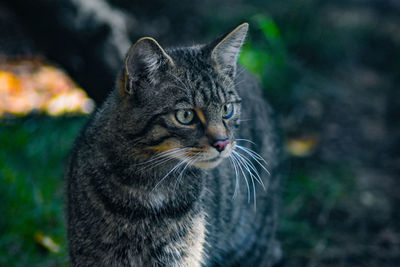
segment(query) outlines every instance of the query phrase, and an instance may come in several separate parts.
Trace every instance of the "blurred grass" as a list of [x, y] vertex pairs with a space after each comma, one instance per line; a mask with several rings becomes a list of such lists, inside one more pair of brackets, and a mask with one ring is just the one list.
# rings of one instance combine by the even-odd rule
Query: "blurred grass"
[[[64, 209], [64, 185], [63, 174], [68, 152], [75, 137], [85, 121], [87, 117], [59, 117], [29, 116], [27, 117], [0, 121], [0, 203], [0, 266], [66, 266], [66, 253]], [[54, 241], [55, 245], [60, 246], [59, 253], [56, 248], [52, 253], [40, 237], [42, 235], [48, 237]]]
[[337, 245], [334, 236], [337, 234], [340, 227], [348, 217], [348, 202], [354, 202], [357, 194], [354, 174], [350, 171], [346, 165], [334, 165], [317, 166], [310, 162], [310, 158], [292, 158], [292, 169], [287, 178], [283, 183], [283, 198], [280, 212], [281, 218], [278, 233], [279, 239], [281, 240], [285, 257], [285, 261], [292, 266], [314, 266], [314, 263], [321, 263], [329, 257], [330, 252], [329, 250]]

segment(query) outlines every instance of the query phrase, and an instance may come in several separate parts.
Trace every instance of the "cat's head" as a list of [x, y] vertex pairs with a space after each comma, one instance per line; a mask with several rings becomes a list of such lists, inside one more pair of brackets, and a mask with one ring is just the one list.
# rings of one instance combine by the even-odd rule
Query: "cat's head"
[[154, 39], [147, 37], [138, 40], [132, 47], [128, 53], [125, 62], [124, 71], [119, 83], [119, 94], [124, 105], [131, 109], [130, 120], [134, 121], [131, 137], [135, 142], [135, 147], [150, 157], [169, 158], [174, 158], [201, 168], [211, 168], [216, 166], [225, 158], [229, 157], [235, 146], [235, 131], [239, 124], [240, 108], [241, 99], [237, 93], [234, 82], [236, 71], [237, 59], [248, 29], [248, 24], [244, 23], [228, 34], [207, 45], [169, 49], [163, 49]]

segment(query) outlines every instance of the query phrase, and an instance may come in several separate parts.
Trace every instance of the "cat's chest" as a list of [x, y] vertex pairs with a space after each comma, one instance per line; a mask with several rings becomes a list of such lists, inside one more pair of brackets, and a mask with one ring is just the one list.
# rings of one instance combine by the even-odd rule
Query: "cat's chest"
[[201, 264], [204, 260], [204, 254], [203, 256], [204, 249], [203, 249], [205, 241], [205, 228], [206, 230], [204, 216], [195, 219], [194, 222], [193, 227], [189, 235], [188, 236], [187, 241], [189, 249], [189, 255], [185, 258], [183, 263], [188, 266], [200, 266]]
[[193, 217], [188, 220], [189, 222], [185, 228], [185, 235], [183, 235], [178, 239], [166, 246], [165, 245], [164, 253], [171, 255], [180, 255], [177, 257], [172, 257], [176, 259], [176, 261], [170, 265], [173, 266], [188, 266], [192, 267], [201, 266], [204, 261], [204, 250], [206, 230], [205, 221], [205, 217], [203, 213], [201, 213]]

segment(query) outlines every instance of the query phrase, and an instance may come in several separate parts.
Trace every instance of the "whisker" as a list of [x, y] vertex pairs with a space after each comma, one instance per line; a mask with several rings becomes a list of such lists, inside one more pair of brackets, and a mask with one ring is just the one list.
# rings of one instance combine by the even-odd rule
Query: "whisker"
[[165, 180], [169, 175], [183, 164], [185, 163], [185, 161], [181, 161], [176, 165], [161, 179], [154, 187], [151, 191], [152, 192], [157, 188], [159, 184]]
[[[147, 161], [146, 164], [141, 164], [139, 165], [144, 165], [146, 166], [141, 169], [138, 171], [142, 171], [145, 169], [151, 169], [167, 162], [178, 158], [186, 155], [192, 153], [191, 148], [189, 147], [184, 147], [182, 148], [176, 148], [165, 151], [155, 156], [154, 157], [154, 158]], [[147, 166], [151, 163], [153, 163], [153, 165], [151, 166]]]
[[[257, 162], [270, 176], [270, 173], [268, 169], [267, 168], [268, 164], [259, 154], [252, 150], [248, 148], [238, 145], [234, 146], [241, 150], [245, 152]], [[265, 163], [266, 166], [259, 161], [260, 160]]]
[[244, 155], [242, 154], [238, 151], [234, 151], [237, 155], [243, 162], [246, 166], [248, 166], [257, 177], [257, 178], [255, 177], [258, 182], [263, 185], [262, 180], [260, 176], [256, 167], [251, 160]]
[[234, 84], [237, 89], [238, 85], [242, 84], [243, 83], [247, 81], [244, 79], [240, 81], [239, 81]]
[[253, 150], [249, 148], [242, 146], [239, 145], [239, 149], [240, 148], [255, 156], [257, 158], [262, 161], [267, 165], [268, 165], [268, 164], [263, 157]]
[[245, 141], [250, 143], [254, 145], [255, 145], [257, 144], [252, 141], [247, 139], [240, 138], [236, 138], [238, 139], [235, 139], [235, 141]]
[[234, 168], [235, 172], [235, 186], [234, 193], [232, 199], [235, 199], [237, 195], [237, 191], [239, 187], [238, 176], [238, 171], [236, 165], [237, 164], [233, 161], [232, 156], [231, 154], [229, 157], [230, 161], [232, 164]]
[[176, 158], [184, 156], [191, 152], [186, 151], [182, 151], [180, 152], [172, 153], [168, 155], [167, 155], [158, 161], [156, 161], [154, 165], [147, 167], [145, 167], [141, 170], [147, 169], [151, 169], [156, 167], [169, 161], [174, 160], [179, 160]]
[[251, 171], [248, 166], [249, 165], [246, 161], [238, 152], [234, 151], [233, 151], [237, 157], [237, 159], [241, 162], [243, 166], [249, 174], [249, 178], [250, 177], [253, 189], [254, 206], [254, 210], [256, 210], [256, 191], [255, 186], [254, 179], [260, 183], [263, 187], [265, 191], [265, 188], [263, 184], [261, 178], [259, 182], [257, 179]]
[[[239, 145], [235, 142], [235, 147], [238, 150], [233, 150], [230, 158], [235, 170], [235, 175], [238, 176], [240, 170], [240, 172], [245, 179], [248, 192], [248, 202], [250, 202], [250, 190], [249, 183], [247, 179], [247, 175], [248, 175], [251, 180], [253, 190], [254, 204], [254, 210], [256, 210], [256, 186], [254, 180], [258, 182], [262, 186], [265, 191], [266, 187], [254, 163], [255, 162], [264, 170], [270, 175], [268, 168], [268, 163], [261, 155], [249, 148]], [[242, 138], [238, 138], [234, 141], [243, 141], [256, 145], [253, 141], [246, 139]], [[245, 170], [249, 174], [245, 174]], [[243, 151], [244, 153], [239, 152]], [[234, 194], [236, 194], [236, 190]]]
[[232, 158], [237, 164], [245, 180], [247, 188], [248, 203], [250, 203], [250, 190], [248, 181], [243, 169], [240, 163], [236, 157], [235, 154], [231, 154]]
[[236, 77], [238, 77], [243, 73], [245, 73], [243, 72], [247, 69], [243, 68], [238, 72], [236, 73]]
[[188, 166], [190, 165], [198, 159], [196, 158], [199, 153], [198, 153], [193, 156], [188, 158], [190, 159], [186, 162], [186, 164], [179, 175], [176, 182], [175, 182], [173, 191], [175, 192], [177, 184], [179, 184], [180, 181], [183, 176], [184, 173]]
[[[254, 209], [256, 212], [256, 192], [255, 188], [254, 179], [251, 179], [253, 190], [254, 205]], [[264, 189], [265, 191], [265, 188]]]
[[135, 164], [136, 165], [138, 166], [150, 163], [158, 159], [166, 156], [166, 154], [173, 153], [173, 152], [182, 151], [188, 148], [183, 147], [185, 148], [175, 148], [164, 151], [153, 156], [148, 160], [146, 161]]
[[264, 184], [253, 163], [247, 158], [243, 155], [241, 154], [237, 151], [233, 151], [242, 162], [244, 166], [248, 172], [250, 176], [256, 180], [263, 188], [265, 191], [265, 188]]
[[166, 163], [173, 160], [179, 160], [178, 157], [180, 157], [184, 156], [190, 152], [182, 151], [181, 152], [177, 152], [166, 155], [163, 158], [159, 159], [156, 161], [150, 166], [145, 166], [138, 170], [140, 171], [149, 170], [153, 169], [158, 166]]

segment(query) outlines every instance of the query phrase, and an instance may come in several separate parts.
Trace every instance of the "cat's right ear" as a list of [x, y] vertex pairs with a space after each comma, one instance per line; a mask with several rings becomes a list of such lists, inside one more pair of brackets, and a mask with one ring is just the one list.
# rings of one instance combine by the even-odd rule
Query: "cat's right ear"
[[226, 35], [219, 38], [209, 45], [212, 47], [211, 57], [216, 64], [217, 68], [224, 73], [233, 78], [236, 72], [237, 62], [240, 51], [243, 44], [249, 27], [248, 23], [243, 23], [234, 29], [233, 31]]
[[130, 49], [126, 58], [124, 72], [122, 93], [132, 95], [136, 86], [140, 81], [144, 81], [150, 84], [154, 84], [157, 83], [160, 72], [164, 71], [175, 64], [172, 59], [157, 42], [157, 41], [149, 37], [145, 37], [138, 40]]

